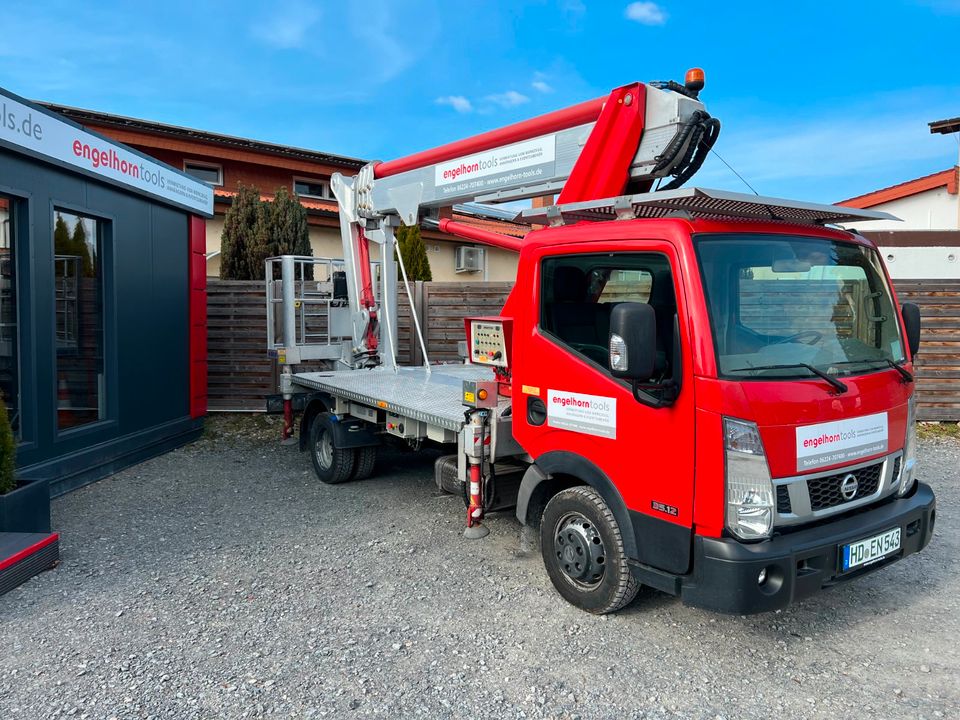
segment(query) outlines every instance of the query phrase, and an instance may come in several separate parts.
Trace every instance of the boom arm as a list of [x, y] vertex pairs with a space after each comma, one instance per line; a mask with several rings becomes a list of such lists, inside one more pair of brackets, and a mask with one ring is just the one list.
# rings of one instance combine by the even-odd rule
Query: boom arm
[[[675, 176], [671, 188], [687, 180], [699, 167], [719, 131], [719, 123], [708, 115], [697, 96], [701, 84], [635, 83], [612, 90], [611, 95], [392, 161], [366, 165], [353, 179], [334, 174], [331, 185], [340, 207], [341, 231], [353, 322], [353, 353], [350, 363], [356, 367], [382, 363], [393, 368], [396, 310], [392, 305], [394, 230], [402, 222], [411, 226], [436, 215], [440, 208], [467, 201], [494, 202], [523, 199], [560, 192], [560, 202], [578, 202], [649, 190], [656, 179]], [[441, 219], [440, 229], [477, 242], [519, 251], [520, 240]], [[380, 246], [383, 308], [377, 308], [373, 298], [369, 245], [370, 240]], [[388, 340], [383, 343], [378, 331], [386, 327]]]

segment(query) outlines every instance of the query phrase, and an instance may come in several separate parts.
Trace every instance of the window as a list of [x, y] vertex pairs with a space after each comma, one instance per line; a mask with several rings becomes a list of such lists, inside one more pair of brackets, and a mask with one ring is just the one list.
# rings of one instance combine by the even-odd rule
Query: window
[[607, 277], [599, 296], [598, 303], [633, 302], [648, 303], [652, 284], [652, 276], [648, 270], [629, 270], [620, 269], [612, 270]]
[[294, 178], [294, 192], [298, 195], [302, 197], [325, 199], [334, 199], [329, 187], [329, 183], [323, 180], [300, 178]]
[[189, 161], [184, 161], [184, 168], [185, 173], [195, 178], [212, 186], [223, 186], [223, 178], [222, 167], [218, 165]]
[[18, 438], [20, 423], [19, 400], [19, 365], [16, 254], [15, 205], [14, 200], [0, 195], [0, 393], [6, 406], [13, 432]]
[[861, 245], [821, 238], [774, 236], [704, 235], [697, 239], [696, 248], [703, 276], [720, 373], [732, 377], [808, 377], [811, 373], [799, 362], [836, 375], [878, 371], [904, 359], [897, 314], [877, 252]]
[[103, 296], [102, 248], [105, 222], [96, 219], [57, 209], [55, 213], [53, 238], [54, 262], [55, 332], [57, 353], [58, 429], [63, 430], [95, 422], [105, 418], [104, 375]]
[[675, 294], [669, 263], [665, 256], [654, 253], [613, 254], [549, 257], [542, 262], [541, 329], [565, 345], [607, 369], [610, 354], [608, 350], [611, 309], [622, 301], [648, 303], [655, 308], [657, 320], [657, 356], [656, 371], [659, 376], [667, 376], [673, 347], [674, 317], [676, 313]]

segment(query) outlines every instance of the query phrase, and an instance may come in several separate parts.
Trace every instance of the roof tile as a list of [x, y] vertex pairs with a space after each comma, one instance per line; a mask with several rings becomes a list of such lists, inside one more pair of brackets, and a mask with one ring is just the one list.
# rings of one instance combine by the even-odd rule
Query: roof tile
[[869, 193], [841, 201], [836, 204], [850, 207], [863, 209], [906, 197], [933, 189], [946, 186], [950, 194], [958, 194], [958, 167], [952, 168], [874, 191]]

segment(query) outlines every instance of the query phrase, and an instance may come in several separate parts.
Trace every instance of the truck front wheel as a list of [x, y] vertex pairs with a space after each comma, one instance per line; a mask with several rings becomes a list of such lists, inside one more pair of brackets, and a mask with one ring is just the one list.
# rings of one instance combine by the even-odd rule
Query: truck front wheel
[[640, 588], [628, 565], [621, 534], [613, 514], [598, 492], [590, 486], [577, 486], [560, 491], [547, 504], [543, 514], [540, 528], [541, 550], [545, 566], [555, 588], [572, 605], [595, 614], [604, 614], [618, 610], [633, 600]]
[[310, 431], [310, 451], [314, 469], [317, 476], [322, 482], [329, 484], [337, 484], [350, 479], [356, 459], [356, 448], [336, 448], [333, 421], [329, 413], [320, 413], [313, 420]]

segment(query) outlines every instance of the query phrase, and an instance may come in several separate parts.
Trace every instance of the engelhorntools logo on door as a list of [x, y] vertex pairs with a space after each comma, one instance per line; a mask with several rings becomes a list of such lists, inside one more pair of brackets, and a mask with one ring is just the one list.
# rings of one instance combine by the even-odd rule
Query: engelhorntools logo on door
[[602, 396], [596, 396], [566, 391], [548, 390], [547, 417], [548, 426], [580, 433], [616, 439], [616, 399]]

